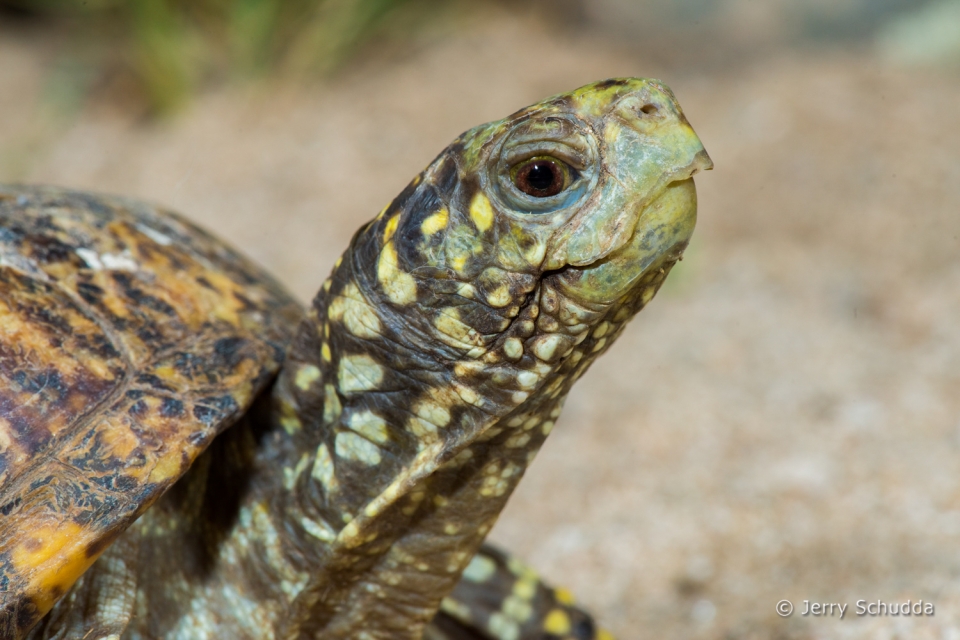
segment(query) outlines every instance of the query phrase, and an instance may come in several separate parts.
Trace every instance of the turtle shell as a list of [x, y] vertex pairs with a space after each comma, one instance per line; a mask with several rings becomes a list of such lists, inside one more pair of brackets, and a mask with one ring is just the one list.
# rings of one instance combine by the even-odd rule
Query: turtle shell
[[48, 611], [108, 545], [180, 477], [217, 434], [239, 417], [275, 374], [302, 313], [300, 305], [257, 266], [195, 226], [169, 212], [133, 200], [48, 188], [0, 186], [0, 637], [18, 637]]

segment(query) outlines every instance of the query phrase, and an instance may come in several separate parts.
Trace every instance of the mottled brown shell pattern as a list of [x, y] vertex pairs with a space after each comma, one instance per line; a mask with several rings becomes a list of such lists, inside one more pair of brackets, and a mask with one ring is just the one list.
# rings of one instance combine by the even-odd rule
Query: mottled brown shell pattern
[[273, 378], [302, 312], [300, 306], [261, 269], [201, 230], [170, 213], [136, 201], [49, 188], [0, 186], [0, 638], [18, 637], [49, 610], [112, 541], [186, 471], [213, 438], [246, 410], [258, 392]]

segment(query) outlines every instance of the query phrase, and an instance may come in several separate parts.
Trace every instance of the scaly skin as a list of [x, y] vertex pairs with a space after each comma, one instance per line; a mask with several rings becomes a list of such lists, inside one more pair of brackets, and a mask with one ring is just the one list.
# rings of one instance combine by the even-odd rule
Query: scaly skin
[[[554, 425], [570, 387], [655, 293], [685, 247], [695, 224], [696, 198], [691, 175], [712, 165], [669, 90], [654, 80], [621, 79], [595, 83], [465, 133], [433, 161], [378, 217], [358, 232], [302, 322], [272, 392], [210, 448], [185, 477], [107, 552], [36, 631], [36, 637], [89, 637], [264, 638], [391, 639], [604, 637], [589, 624], [580, 626], [565, 594], [545, 589], [528, 570], [490, 551], [476, 554], [513, 489]], [[537, 197], [515, 188], [517, 167], [530, 158], [553, 157], [573, 167], [571, 183], [555, 196]]]

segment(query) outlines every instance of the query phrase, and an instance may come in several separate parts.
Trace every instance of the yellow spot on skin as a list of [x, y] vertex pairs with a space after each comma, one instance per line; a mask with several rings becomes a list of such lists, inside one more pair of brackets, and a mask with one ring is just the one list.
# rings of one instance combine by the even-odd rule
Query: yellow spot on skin
[[334, 266], [334, 270], [338, 269], [342, 263], [343, 259], [343, 255], [339, 256], [335, 262]]
[[593, 352], [597, 352], [604, 348], [606, 344], [607, 339], [605, 338], [601, 338], [594, 346], [592, 350]]
[[441, 209], [428, 217], [424, 220], [421, 227], [422, 233], [426, 236], [430, 236], [446, 228], [449, 216], [447, 209], [441, 207]]
[[570, 606], [574, 605], [576, 601], [571, 591], [565, 588], [562, 587], [554, 589], [554, 596], [556, 601], [564, 605]]
[[630, 311], [628, 307], [624, 306], [618, 310], [613, 319], [616, 322], [622, 322], [626, 320], [630, 315]]
[[389, 437], [386, 423], [384, 419], [367, 410], [351, 414], [348, 424], [350, 429], [367, 439], [378, 444], [385, 444]]
[[283, 416], [280, 420], [281, 425], [288, 434], [292, 435], [302, 429], [302, 424], [296, 416]]
[[511, 399], [513, 403], [517, 405], [521, 404], [527, 400], [529, 396], [528, 392], [519, 391], [512, 393]]
[[284, 468], [284, 485], [287, 490], [292, 490], [295, 485], [298, 478], [308, 465], [310, 460], [309, 455], [305, 453], [301, 455], [301, 457], [297, 464], [294, 468]]
[[523, 389], [529, 390], [536, 386], [539, 380], [539, 376], [535, 373], [531, 371], [522, 371], [517, 374], [516, 380], [518, 385]]
[[415, 302], [417, 294], [416, 289], [416, 282], [412, 275], [400, 270], [397, 253], [392, 241], [386, 243], [382, 250], [378, 261], [377, 276], [380, 283], [389, 299], [395, 304], [403, 306]]
[[14, 569], [31, 580], [21, 595], [30, 596], [42, 616], [52, 608], [56, 596], [64, 593], [92, 564], [100, 553], [88, 557], [86, 551], [88, 545], [93, 541], [80, 525], [69, 521], [45, 524], [31, 529], [26, 539], [13, 547], [11, 558]]
[[534, 416], [526, 420], [523, 424], [523, 430], [529, 430], [539, 425], [541, 421], [539, 417]]
[[605, 629], [599, 629], [597, 635], [597, 640], [615, 640], [615, 638], [612, 633], [611, 633]]
[[472, 622], [471, 612], [469, 606], [450, 597], [445, 597], [441, 603], [441, 610], [455, 619], [468, 624]]
[[477, 229], [481, 232], [485, 232], [492, 226], [494, 217], [493, 209], [487, 197], [481, 192], [477, 192], [472, 201], [470, 207], [470, 216]]
[[509, 304], [511, 301], [510, 291], [508, 286], [504, 284], [500, 286], [488, 293], [486, 298], [488, 303], [492, 306], [497, 308], [501, 308]]
[[374, 338], [380, 336], [382, 329], [379, 317], [355, 284], [350, 283], [344, 289], [341, 295], [337, 296], [329, 305], [327, 313], [330, 320], [342, 322], [348, 331], [353, 335], [363, 338]]
[[548, 335], [539, 337], [535, 340], [531, 349], [536, 357], [546, 362], [552, 362], [559, 354], [559, 350], [563, 341], [562, 337], [558, 335]]
[[451, 417], [449, 409], [431, 401], [423, 401], [414, 406], [414, 411], [418, 417], [428, 421], [437, 427], [444, 427], [449, 424]]
[[503, 602], [501, 608], [504, 614], [521, 624], [526, 622], [532, 617], [532, 607], [530, 603], [515, 595], [509, 595]]
[[379, 464], [381, 460], [380, 451], [378, 447], [368, 440], [352, 432], [341, 432], [337, 434], [335, 441], [335, 448], [337, 456], [345, 459], [359, 462], [369, 466], [373, 466]]
[[513, 361], [519, 360], [523, 354], [523, 344], [517, 337], [511, 337], [504, 341], [504, 353], [506, 357]]
[[561, 636], [569, 633], [571, 626], [570, 619], [566, 612], [561, 609], [555, 608], [548, 613], [544, 620], [543, 628], [548, 633], [555, 635]]
[[331, 362], [332, 356], [328, 343], [323, 343], [321, 349], [322, 359], [327, 362]]
[[520, 628], [516, 621], [510, 619], [507, 615], [498, 612], [491, 615], [488, 623], [489, 629], [495, 636], [499, 640], [519, 640], [520, 634]]
[[399, 221], [399, 213], [388, 220], [384, 227], [384, 243], [389, 242], [395, 234]]
[[522, 433], [510, 437], [504, 444], [508, 448], [521, 448], [527, 445], [531, 438], [530, 433]]
[[444, 526], [444, 533], [447, 535], [453, 535], [457, 534], [460, 530], [460, 525], [452, 523], [449, 523]]
[[496, 573], [496, 565], [494, 561], [488, 557], [480, 555], [475, 555], [463, 572], [462, 577], [471, 582], [478, 583], [482, 583], [490, 579]]
[[317, 448], [316, 456], [311, 473], [311, 477], [320, 482], [327, 491], [331, 491], [335, 489], [337, 485], [334, 462], [330, 454], [326, 444], [322, 444]]
[[656, 294], [657, 288], [656, 286], [650, 286], [642, 293], [641, 300], [642, 304], [646, 305], [654, 296]]
[[483, 406], [483, 402], [477, 393], [472, 388], [459, 384], [454, 383], [454, 387], [457, 393], [462, 400], [467, 403], [476, 406], [481, 407]]
[[542, 431], [545, 436], [549, 434], [552, 430], [555, 424], [555, 423], [551, 421], [543, 422]]
[[341, 404], [335, 388], [331, 383], [324, 386], [324, 414], [323, 416], [325, 424], [329, 424], [338, 419], [342, 411]]
[[308, 391], [312, 383], [321, 377], [321, 373], [318, 367], [314, 365], [305, 365], [300, 367], [296, 375], [295, 383], [298, 388], [304, 391]]
[[602, 322], [593, 332], [593, 337], [598, 339], [604, 337], [608, 332], [611, 325], [607, 322]]
[[339, 389], [342, 393], [360, 392], [376, 389], [382, 381], [384, 373], [383, 367], [368, 355], [360, 354], [356, 355], [345, 355], [340, 359], [338, 375]]
[[301, 520], [301, 524], [307, 533], [325, 542], [333, 542], [336, 538], [336, 534], [332, 528], [323, 521], [314, 521], [304, 517]]
[[465, 350], [482, 345], [482, 338], [476, 330], [462, 322], [459, 310], [455, 307], [448, 307], [440, 310], [434, 321], [434, 325], [439, 333], [438, 337], [447, 345]]
[[536, 592], [536, 587], [537, 581], [528, 577], [525, 577], [518, 580], [514, 585], [513, 590], [513, 594], [522, 599], [527, 600], [532, 599]]

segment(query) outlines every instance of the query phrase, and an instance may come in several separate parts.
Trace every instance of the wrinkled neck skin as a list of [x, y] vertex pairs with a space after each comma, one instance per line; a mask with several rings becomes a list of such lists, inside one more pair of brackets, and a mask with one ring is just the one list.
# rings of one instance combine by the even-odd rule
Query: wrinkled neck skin
[[[276, 473], [284, 475], [269, 503], [284, 531], [283, 556], [305, 579], [277, 596], [290, 603], [276, 636], [373, 639], [418, 638], [478, 548], [557, 419], [569, 387], [620, 333], [625, 323], [651, 299], [685, 246], [695, 220], [695, 194], [690, 174], [710, 162], [684, 119], [677, 115], [656, 135], [689, 136], [677, 159], [634, 157], [637, 167], [653, 166], [646, 176], [633, 167], [615, 166], [618, 141], [655, 135], [622, 115], [588, 122], [538, 115], [537, 109], [569, 110], [570, 95], [465, 134], [442, 154], [355, 238], [318, 294], [288, 356], [273, 396], [274, 418], [288, 435]], [[517, 137], [516, 148], [574, 138], [571, 162], [606, 163], [585, 180], [580, 202], [539, 216], [508, 211], [478, 167], [493, 166]], [[614, 85], [608, 102], [635, 99]], [[663, 110], [676, 104], [655, 84]]]
[[[563, 295], [563, 277], [552, 276], [537, 284], [515, 316], [450, 293], [435, 292], [436, 308], [406, 314], [380, 299], [363, 259], [381, 239], [383, 223], [366, 229], [335, 272], [329, 289], [315, 300], [316, 321], [304, 326], [278, 389], [281, 407], [293, 407], [299, 426], [288, 417], [304, 461], [290, 459], [301, 470], [294, 489], [284, 494], [282, 516], [296, 535], [297, 565], [317, 572], [293, 606], [297, 617], [290, 622], [306, 635], [323, 628], [325, 638], [418, 638], [492, 526], [511, 493], [554, 425], [569, 387], [619, 334], [625, 322], [654, 294], [670, 265], [665, 263], [631, 299], [615, 305], [581, 306]], [[502, 333], [476, 334], [475, 347], [451, 346], [470, 330], [458, 327], [445, 334], [429, 329], [450, 316], [449, 309], [508, 326]], [[483, 350], [478, 358], [466, 355], [472, 349]]]

